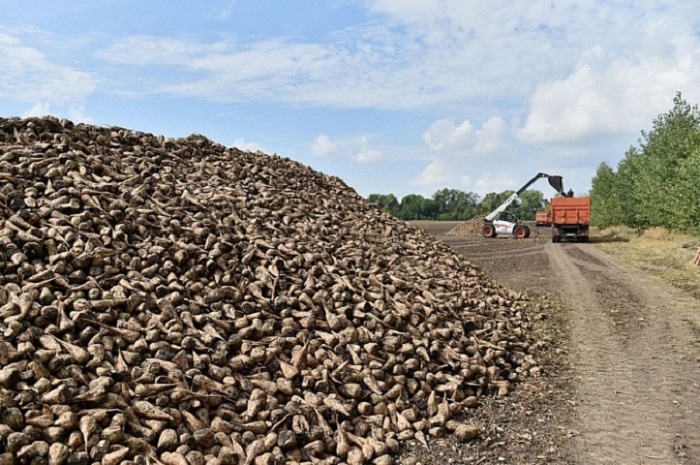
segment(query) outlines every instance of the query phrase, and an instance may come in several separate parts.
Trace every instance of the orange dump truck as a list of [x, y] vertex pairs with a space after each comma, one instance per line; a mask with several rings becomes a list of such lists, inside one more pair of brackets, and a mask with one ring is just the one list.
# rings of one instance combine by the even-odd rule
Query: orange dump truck
[[551, 224], [551, 215], [549, 211], [536, 211], [535, 216], [535, 220], [536, 226], [550, 226]]
[[591, 202], [589, 197], [559, 197], [551, 199], [552, 242], [558, 242], [563, 239], [571, 239], [581, 242], [588, 242], [591, 211]]

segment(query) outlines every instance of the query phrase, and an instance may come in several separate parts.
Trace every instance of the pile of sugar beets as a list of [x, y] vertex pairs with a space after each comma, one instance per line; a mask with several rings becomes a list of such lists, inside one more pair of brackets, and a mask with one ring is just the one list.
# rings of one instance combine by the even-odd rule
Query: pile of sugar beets
[[466, 439], [475, 434], [457, 420], [463, 410], [478, 405], [479, 396], [505, 394], [510, 386], [536, 366], [527, 335], [526, 299], [501, 287], [441, 243], [368, 204], [341, 181], [284, 158], [223, 147], [197, 134], [176, 140], [114, 127], [99, 127], [48, 117], [0, 119], [0, 464], [178, 464], [392, 463], [406, 439], [429, 443], [432, 437], [456, 432]]

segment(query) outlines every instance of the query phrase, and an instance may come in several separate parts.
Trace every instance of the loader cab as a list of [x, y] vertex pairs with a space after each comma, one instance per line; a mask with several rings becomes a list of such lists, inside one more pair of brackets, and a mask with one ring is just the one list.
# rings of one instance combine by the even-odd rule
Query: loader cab
[[513, 214], [505, 211], [500, 213], [499, 214], [494, 220], [495, 221], [501, 221], [513, 223], [517, 223], [518, 222], [518, 218]]
[[511, 234], [514, 228], [518, 223], [518, 218], [513, 214], [505, 211], [499, 213], [496, 217], [493, 222], [497, 234]]
[[507, 212], [500, 212], [495, 217], [493, 221], [484, 221], [482, 228], [482, 235], [487, 238], [493, 238], [501, 234], [511, 234], [517, 238], [522, 239], [527, 239], [530, 235], [531, 232], [528, 226], [520, 223], [518, 219], [514, 214]]

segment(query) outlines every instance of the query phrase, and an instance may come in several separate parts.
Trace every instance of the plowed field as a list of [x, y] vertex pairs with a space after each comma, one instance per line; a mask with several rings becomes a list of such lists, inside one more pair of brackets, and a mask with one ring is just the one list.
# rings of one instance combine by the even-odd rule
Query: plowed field
[[403, 463], [542, 464], [612, 465], [665, 464], [700, 464], [700, 301], [689, 294], [657, 280], [642, 271], [624, 265], [598, 248], [594, 237], [591, 244], [551, 243], [544, 228], [538, 236], [525, 240], [503, 237], [488, 240], [478, 235], [451, 236], [446, 234], [456, 223], [414, 223], [444, 241], [495, 279], [508, 287], [526, 292], [538, 305], [533, 331], [541, 339], [543, 368], [539, 377], [525, 383], [506, 398], [493, 398], [472, 420], [486, 430], [480, 440], [468, 445], [457, 445], [448, 440], [433, 445], [430, 453], [419, 447], [404, 456]]

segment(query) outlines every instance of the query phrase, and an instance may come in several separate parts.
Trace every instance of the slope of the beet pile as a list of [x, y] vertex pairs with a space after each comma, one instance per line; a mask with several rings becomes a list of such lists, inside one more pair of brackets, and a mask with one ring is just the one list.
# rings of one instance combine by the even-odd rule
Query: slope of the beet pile
[[0, 119], [0, 463], [134, 463], [199, 464], [311, 462], [391, 463], [403, 439], [427, 440], [457, 427], [456, 415], [486, 393], [503, 392], [534, 364], [524, 332], [524, 302], [515, 294], [501, 288], [435, 240], [376, 209], [340, 181], [283, 158], [228, 149], [199, 136], [173, 140], [123, 129], [78, 125], [50, 118]]

